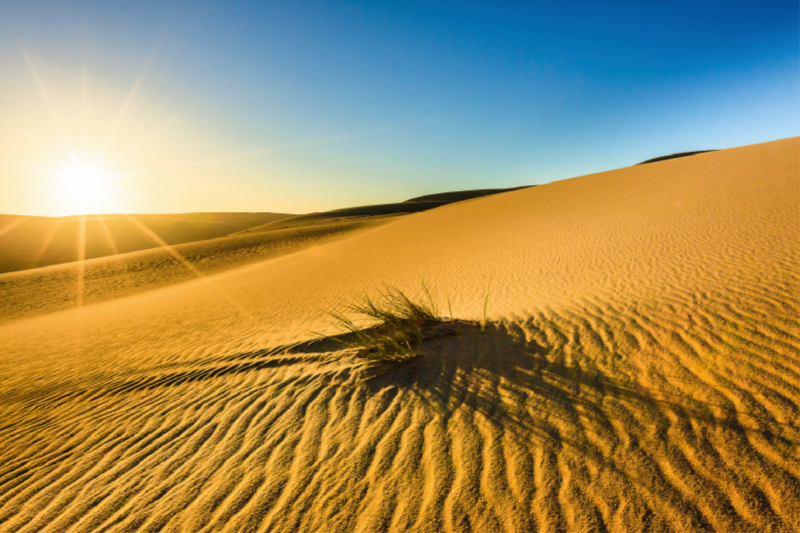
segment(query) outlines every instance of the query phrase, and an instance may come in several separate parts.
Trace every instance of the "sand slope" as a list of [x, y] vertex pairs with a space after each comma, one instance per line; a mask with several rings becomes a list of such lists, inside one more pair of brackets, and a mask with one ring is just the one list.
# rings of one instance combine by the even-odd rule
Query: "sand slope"
[[385, 223], [387, 219], [376, 217], [350, 220], [251, 234], [241, 234], [112, 256], [36, 269], [0, 274], [0, 322], [44, 314], [116, 299], [191, 280], [204, 276], [291, 253]]
[[180, 214], [137, 215], [98, 215], [55, 217], [0, 215], [0, 273], [14, 271], [119, 254], [157, 247], [163, 242], [171, 245], [216, 238], [238, 232], [255, 226], [289, 217], [293, 215], [270, 213], [186, 213]]
[[[6, 322], [0, 329], [0, 531], [397, 531], [794, 531], [800, 523], [800, 377], [798, 311], [800, 248], [800, 141], [796, 138], [627, 168], [497, 195], [409, 216], [328, 244], [191, 282], [79, 309]], [[488, 331], [462, 326], [459, 334], [430, 344], [416, 372], [402, 367], [365, 383], [359, 362], [345, 353], [320, 352], [314, 346], [282, 347], [331, 330], [323, 311], [338, 301], [389, 283], [413, 290], [422, 278], [442, 296], [448, 292], [456, 317], [479, 319], [487, 285], [491, 279]]]

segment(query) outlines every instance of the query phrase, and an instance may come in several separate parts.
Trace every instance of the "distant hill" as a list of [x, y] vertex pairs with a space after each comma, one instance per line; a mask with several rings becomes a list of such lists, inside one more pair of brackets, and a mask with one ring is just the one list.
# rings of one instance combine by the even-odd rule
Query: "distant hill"
[[240, 234], [173, 245], [173, 250], [194, 267], [190, 268], [164, 248], [150, 248], [124, 254], [96, 258], [82, 263], [68, 262], [48, 267], [0, 273], [0, 322], [72, 308], [79, 304], [77, 286], [79, 272], [83, 279], [80, 295], [83, 305], [90, 305], [196, 279], [198, 275], [207, 275], [295, 252], [381, 225], [389, 220], [376, 217], [250, 234]]
[[352, 207], [317, 213], [298, 215], [275, 213], [202, 213], [139, 215], [96, 215], [61, 217], [44, 217], [0, 215], [0, 273], [24, 270], [80, 260], [81, 227], [85, 226], [85, 260], [160, 247], [160, 241], [175, 245], [208, 240], [226, 236], [259, 233], [278, 230], [306, 228], [328, 225], [380, 222], [383, 218], [424, 211], [459, 201], [515, 190], [523, 187], [504, 189], [485, 189], [447, 192], [421, 196], [397, 203]]
[[355, 207], [295, 216], [279, 220], [241, 231], [240, 233], [255, 233], [323, 224], [366, 218], [375, 218], [401, 215], [428, 210], [451, 202], [437, 202], [397, 203]]
[[286, 214], [270, 213], [189, 213], [185, 214], [133, 215], [96, 215], [61, 217], [45, 217], [0, 215], [0, 273], [27, 269], [75, 261], [80, 258], [78, 251], [81, 240], [81, 227], [85, 224], [85, 258], [89, 259], [152, 248], [161, 246], [152, 235], [171, 245], [215, 238], [239, 232], [244, 229], [291, 216]]
[[403, 202], [346, 208], [329, 211], [299, 215], [267, 223], [263, 225], [244, 230], [240, 233], [254, 233], [336, 222], [367, 217], [383, 217], [407, 214], [424, 211], [459, 201], [526, 188], [525, 186], [511, 188], [456, 191], [426, 195], [410, 199]]
[[520, 187], [505, 188], [483, 189], [469, 190], [448, 192], [431, 194], [418, 197], [407, 200], [402, 203], [423, 202], [435, 201], [449, 203], [466, 200], [479, 197], [522, 189], [531, 186], [518, 186]]
[[717, 151], [718, 150], [702, 150], [700, 151], [696, 151], [676, 153], [658, 157], [646, 160], [638, 164], [640, 165], [666, 160], [677, 158], [690, 156], [705, 153]]

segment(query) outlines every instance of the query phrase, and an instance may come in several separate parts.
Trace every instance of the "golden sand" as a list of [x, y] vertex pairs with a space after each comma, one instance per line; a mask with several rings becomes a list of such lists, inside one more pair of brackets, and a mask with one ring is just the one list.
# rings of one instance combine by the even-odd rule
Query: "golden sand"
[[0, 215], [0, 273], [8, 272], [132, 252], [157, 247], [164, 243], [173, 245], [225, 236], [269, 222], [287, 218], [292, 215], [269, 213], [187, 213], [183, 214], [149, 215], [80, 215], [64, 217], [45, 217]]
[[[16, 307], [0, 328], [0, 531], [661, 531], [796, 531], [800, 525], [800, 302], [800, 140], [794, 138], [616, 170], [454, 204], [402, 218], [325, 243], [155, 290], [146, 283], [100, 303], [55, 312], [42, 301], [74, 294], [78, 284], [37, 282], [36, 289], [18, 292]], [[429, 345], [416, 368], [398, 367], [365, 382], [359, 361], [345, 352], [315, 352], [312, 345], [282, 348], [333, 330], [324, 311], [388, 283], [413, 293], [423, 278], [443, 306], [448, 295], [456, 318], [481, 319], [487, 285], [490, 293], [486, 331], [469, 327]], [[104, 282], [109, 289], [129, 276], [122, 270]], [[13, 289], [23, 278], [5, 275], [0, 280]]]

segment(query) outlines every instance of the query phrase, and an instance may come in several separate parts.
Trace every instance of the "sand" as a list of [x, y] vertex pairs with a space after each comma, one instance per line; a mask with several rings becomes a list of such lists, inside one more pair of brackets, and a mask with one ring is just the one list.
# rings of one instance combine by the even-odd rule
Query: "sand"
[[[800, 523], [800, 329], [798, 325], [800, 282], [800, 139], [794, 138], [626, 168], [458, 203], [408, 216], [325, 243], [159, 289], [147, 287], [104, 302], [55, 312], [47, 309], [0, 323], [0, 531], [796, 531]], [[481, 321], [487, 286], [489, 297], [486, 329], [459, 325], [458, 334], [431, 342], [416, 368], [399, 367], [366, 381], [362, 363], [347, 352], [324, 352], [312, 345], [288, 346], [334, 330], [325, 311], [388, 283], [413, 293], [423, 279], [443, 305], [448, 295], [456, 318]], [[53, 284], [53, 294], [78, 288]]]
[[287, 214], [267, 213], [187, 213], [159, 215], [98, 215], [51, 217], [0, 215], [0, 273], [15, 271], [113, 255], [157, 247], [164, 243], [173, 245], [221, 237], [292, 216]]
[[297, 252], [387, 222], [384, 217], [370, 217], [250, 234], [240, 234], [123, 254], [29, 270], [0, 274], [0, 323], [30, 316], [35, 316], [116, 299], [188, 281], [248, 264]]

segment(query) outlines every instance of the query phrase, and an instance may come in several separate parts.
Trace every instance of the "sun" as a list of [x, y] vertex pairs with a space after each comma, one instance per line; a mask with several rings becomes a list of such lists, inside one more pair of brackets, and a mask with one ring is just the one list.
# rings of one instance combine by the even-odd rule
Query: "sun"
[[81, 199], [91, 199], [98, 194], [105, 180], [102, 171], [93, 165], [82, 163], [79, 163], [66, 166], [58, 173], [61, 180], [60, 184], [64, 191], [74, 197]]
[[102, 168], [94, 164], [83, 162], [76, 162], [64, 166], [58, 171], [59, 185], [63, 193], [73, 199], [82, 203], [93, 203], [103, 198], [109, 177]]
[[53, 206], [51, 212], [64, 216], [120, 212], [123, 192], [120, 186], [125, 183], [125, 174], [114, 170], [113, 165], [102, 161], [98, 156], [93, 159], [73, 155], [68, 159], [55, 159], [51, 166], [39, 167], [48, 177], [46, 184], [49, 200], [47, 204]]

